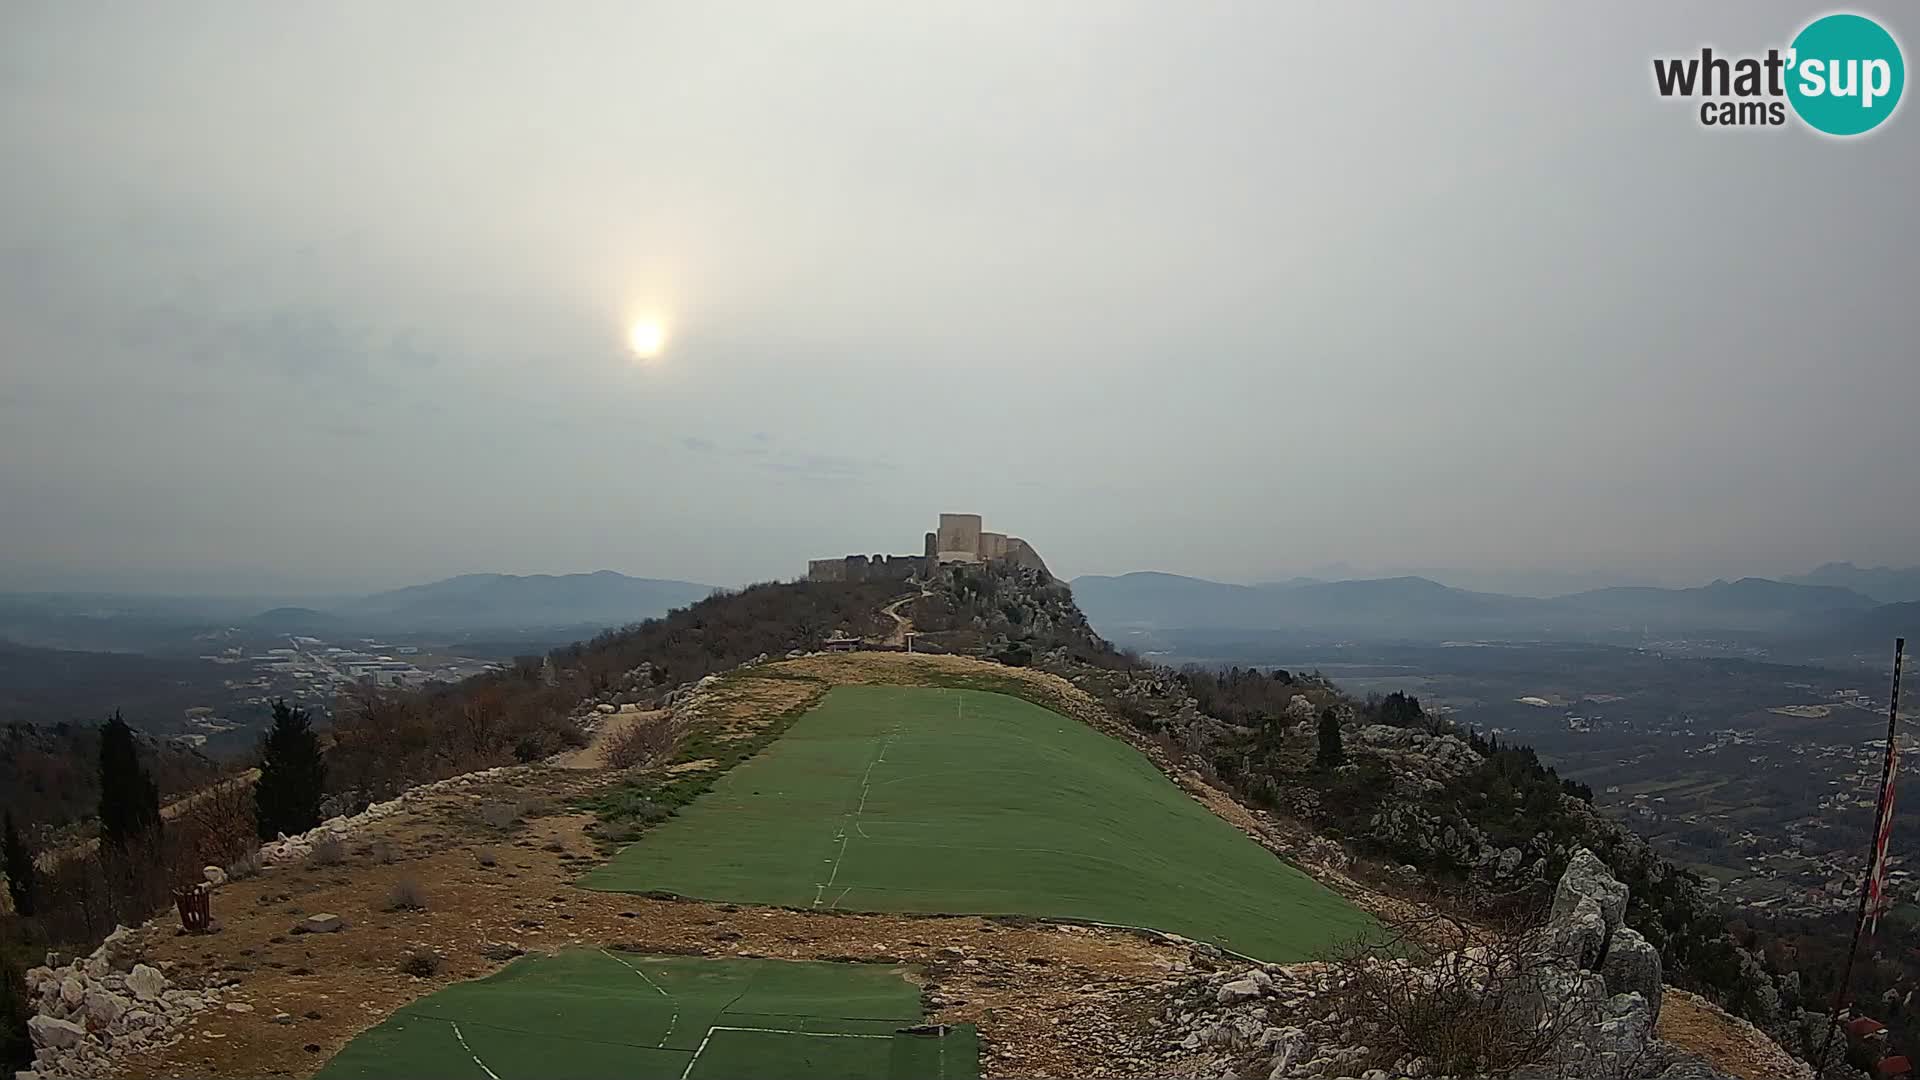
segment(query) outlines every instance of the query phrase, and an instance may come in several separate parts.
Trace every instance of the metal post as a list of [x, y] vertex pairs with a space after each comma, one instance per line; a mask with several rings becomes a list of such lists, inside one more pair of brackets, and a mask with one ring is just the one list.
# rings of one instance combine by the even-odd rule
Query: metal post
[[1866, 879], [1863, 883], [1852, 941], [1840, 983], [1836, 990], [1829, 1024], [1817, 1068], [1823, 1072], [1828, 1064], [1834, 1034], [1838, 1027], [1842, 1007], [1846, 1004], [1852, 973], [1868, 911], [1872, 882], [1877, 868], [1879, 831], [1889, 793], [1888, 782], [1894, 760], [1902, 666], [1904, 651], [1904, 638], [1897, 638], [1890, 696], [1886, 753], [1883, 764], [1883, 772], [1869, 846], [1869, 859]]

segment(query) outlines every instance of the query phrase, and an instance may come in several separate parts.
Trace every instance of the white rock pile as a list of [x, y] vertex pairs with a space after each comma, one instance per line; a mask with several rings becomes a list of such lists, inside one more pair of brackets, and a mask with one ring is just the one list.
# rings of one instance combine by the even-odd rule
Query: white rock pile
[[344, 839], [375, 822], [402, 812], [420, 802], [443, 793], [479, 784], [496, 782], [527, 767], [516, 765], [508, 765], [472, 772], [411, 788], [393, 799], [371, 804], [358, 814], [334, 816], [311, 830], [291, 837], [283, 834], [259, 848], [262, 861], [269, 863], [295, 862], [304, 859], [321, 840], [329, 836]]
[[1533, 1066], [1512, 1074], [1515, 1080], [1727, 1080], [1723, 1075], [1660, 1041], [1653, 1033], [1663, 991], [1659, 954], [1642, 936], [1623, 924], [1628, 889], [1612, 877], [1598, 858], [1583, 849], [1575, 853], [1556, 890], [1551, 917], [1542, 933], [1524, 938], [1518, 950], [1492, 950], [1481, 946], [1442, 955], [1425, 966], [1386, 957], [1342, 964], [1242, 967], [1196, 974], [1171, 985], [1159, 1017], [1151, 1022], [1150, 1052], [1181, 1075], [1252, 1080], [1398, 1080], [1402, 1078], [1472, 1080], [1477, 1074], [1448, 1074], [1415, 1052], [1389, 1053], [1367, 1045], [1379, 1030], [1351, 1007], [1337, 1008], [1344, 980], [1360, 977], [1358, 971], [1383, 976], [1395, 985], [1464, 988], [1461, 1008], [1491, 1008], [1527, 1029], [1556, 1033]]
[[16, 1074], [16, 1080], [114, 1076], [117, 1062], [131, 1053], [167, 1045], [179, 1039], [178, 1029], [193, 1015], [218, 1004], [218, 992], [177, 988], [160, 970], [140, 962], [139, 932], [120, 926], [88, 957], [56, 966], [50, 953], [49, 964], [27, 970], [25, 980], [34, 1011], [27, 1024], [35, 1048], [34, 1069]]

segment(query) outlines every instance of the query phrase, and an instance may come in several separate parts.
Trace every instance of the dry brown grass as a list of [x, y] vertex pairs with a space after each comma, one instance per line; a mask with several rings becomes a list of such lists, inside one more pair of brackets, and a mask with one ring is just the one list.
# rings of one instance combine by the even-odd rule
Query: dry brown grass
[[682, 723], [667, 715], [658, 715], [637, 719], [606, 740], [602, 747], [606, 767], [622, 770], [649, 765], [661, 759], [672, 750], [685, 727]]

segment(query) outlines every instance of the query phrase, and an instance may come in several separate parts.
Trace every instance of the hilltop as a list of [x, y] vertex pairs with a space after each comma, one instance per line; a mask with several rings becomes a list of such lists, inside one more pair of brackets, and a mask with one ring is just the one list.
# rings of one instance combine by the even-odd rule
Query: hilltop
[[[907, 729], [835, 733], [817, 711], [832, 687], [876, 684], [964, 690], [1024, 700], [996, 722], [1051, 715], [1126, 745], [1159, 784], [1171, 783], [1232, 834], [1283, 859], [1346, 904], [1394, 926], [1425, 909], [1488, 922], [1549, 901], [1579, 849], [1592, 849], [1632, 895], [1620, 916], [1662, 961], [1667, 978], [1768, 1023], [1796, 1024], [1802, 1001], [1745, 954], [1700, 892], [1525, 751], [1454, 730], [1407, 698], [1355, 701], [1318, 676], [1280, 671], [1176, 672], [1139, 661], [1095, 634], [1066, 586], [1035, 569], [1007, 564], [951, 567], [929, 581], [757, 585], [450, 687], [361, 693], [343, 710], [328, 752], [331, 821], [314, 834], [267, 848], [274, 862], [262, 873], [239, 863], [213, 901], [227, 928], [211, 939], [143, 937], [168, 978], [192, 989], [164, 1030], [192, 1033], [184, 1043], [131, 1043], [130, 1069], [218, 1075], [249, 1074], [304, 1042], [315, 1066], [384, 1015], [441, 986], [496, 970], [522, 951], [564, 957], [582, 945], [632, 950], [631, 964], [664, 955], [886, 960], [923, 970], [929, 1024], [978, 1026], [984, 1071], [993, 1075], [1186, 1074], [1218, 1060], [1202, 1038], [1146, 1039], [1143, 1017], [1225, 960], [1218, 947], [1155, 929], [1106, 929], [1068, 914], [1064, 925], [922, 915], [871, 891], [858, 915], [834, 911], [824, 890], [777, 910], [699, 865], [680, 870], [697, 899], [574, 888], [617, 852], [687, 851], [711, 858], [715, 799], [764, 800], [778, 760], [851, 736], [869, 784], [913, 763], [888, 749]], [[858, 881], [879, 886], [865, 834], [935, 803], [888, 804], [863, 787], [856, 767], [848, 795], [828, 799], [839, 834], [801, 832], [781, 847], [835, 841]], [[955, 827], [1014, 807], [977, 806], [979, 781], [942, 789], [921, 778], [892, 798], [946, 790]], [[1005, 903], [957, 910], [1050, 912], [1029, 906], [1076, 880], [1049, 882], [1042, 868]], [[1301, 920], [1286, 932], [1311, 937], [1318, 918], [1270, 889], [1268, 918]], [[312, 911], [344, 915], [339, 937], [287, 938]], [[912, 888], [936, 870], [967, 887], [960, 861], [898, 866]], [[1344, 764], [1315, 762], [1329, 717], [1345, 742]], [[898, 650], [899, 618], [911, 623], [917, 648], [960, 655], [910, 656]], [[1777, 1076], [1724, 1054], [1714, 1060], [1727, 1076]], [[865, 639], [870, 651], [823, 655], [827, 642]], [[1199, 858], [1204, 847], [1185, 842], [1153, 858]], [[1151, 892], [1128, 901], [1149, 920], [1161, 903]], [[1310, 1060], [1330, 1069], [1344, 1049], [1331, 1044]], [[1070, 783], [1066, 764], [1027, 784]], [[1084, 827], [1035, 817], [1015, 829]], [[373, 1011], [341, 1010], [344, 993]], [[1088, 756], [1062, 747], [1063, 763]]]

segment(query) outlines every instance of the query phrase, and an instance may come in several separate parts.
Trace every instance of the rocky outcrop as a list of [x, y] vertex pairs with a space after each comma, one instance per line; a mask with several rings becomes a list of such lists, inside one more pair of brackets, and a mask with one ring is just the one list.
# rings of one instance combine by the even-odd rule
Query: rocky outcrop
[[96, 1077], [116, 1074], [116, 1063], [129, 1054], [167, 1045], [179, 1039], [179, 1030], [192, 1015], [218, 1004], [218, 993], [176, 986], [159, 970], [140, 962], [140, 932], [121, 926], [87, 957], [59, 965], [51, 954], [48, 965], [29, 969], [24, 977], [33, 1013], [27, 1024], [35, 1049], [32, 1075], [39, 1077]]
[[1417, 1027], [1367, 1012], [1400, 1004], [1441, 1005], [1461, 1023], [1514, 1033], [1506, 1052], [1527, 1054], [1515, 1080], [1731, 1080], [1726, 1075], [1659, 1040], [1654, 1032], [1664, 990], [1658, 951], [1624, 922], [1628, 892], [1589, 851], [1580, 849], [1559, 881], [1547, 925], [1515, 941], [1488, 942], [1415, 961], [1384, 956], [1349, 956], [1328, 963], [1213, 970], [1173, 984], [1144, 1049], [1182, 1075], [1313, 1080], [1483, 1076], [1444, 1059], [1447, 1047], [1418, 1045]]

